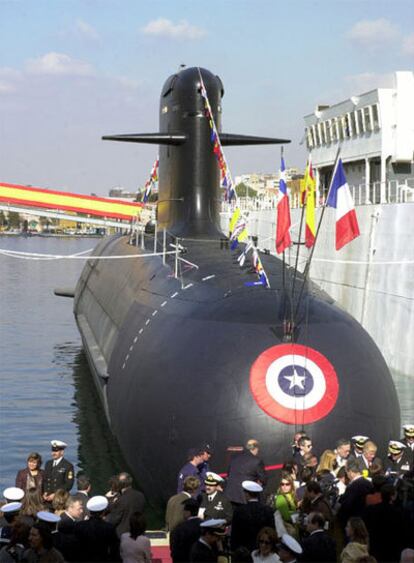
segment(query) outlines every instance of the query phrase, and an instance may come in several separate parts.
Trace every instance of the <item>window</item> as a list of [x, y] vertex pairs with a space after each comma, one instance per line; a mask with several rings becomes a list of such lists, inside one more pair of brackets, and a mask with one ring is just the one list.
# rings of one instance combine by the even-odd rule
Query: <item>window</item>
[[323, 122], [318, 124], [320, 137], [321, 143], [321, 145], [325, 144], [326, 142], [325, 130]]
[[315, 126], [312, 126], [310, 130], [311, 134], [311, 135], [313, 146], [317, 146], [317, 144], [318, 144], [316, 135]]
[[363, 109], [365, 126], [365, 131], [372, 131], [371, 118], [369, 105]]
[[372, 113], [373, 129], [376, 131], [380, 129], [379, 115], [379, 111], [378, 104], [374, 104], [372, 107]]
[[357, 125], [356, 116], [354, 111], [349, 114], [350, 120], [350, 136], [356, 136], [359, 132]]
[[344, 138], [346, 139], [350, 137], [350, 118], [348, 113], [347, 115], [343, 116], [343, 124]]
[[319, 128], [319, 124], [316, 124], [314, 127], [315, 137], [317, 147], [321, 145], [321, 141]]
[[326, 142], [329, 143], [331, 142], [331, 124], [330, 120], [328, 120], [324, 122], [325, 126], [326, 138]]
[[307, 142], [307, 145], [308, 149], [311, 149], [313, 146], [311, 133], [311, 129], [309, 128], [305, 128], [305, 134]]
[[344, 140], [345, 137], [344, 132], [344, 116], [340, 116], [337, 121], [338, 137], [339, 140]]
[[357, 112], [357, 123], [358, 133], [361, 134], [364, 132], [364, 122], [363, 111], [362, 109], [358, 109]]
[[331, 137], [333, 142], [335, 142], [338, 140], [337, 123], [337, 119], [335, 118], [334, 117], [331, 121]]

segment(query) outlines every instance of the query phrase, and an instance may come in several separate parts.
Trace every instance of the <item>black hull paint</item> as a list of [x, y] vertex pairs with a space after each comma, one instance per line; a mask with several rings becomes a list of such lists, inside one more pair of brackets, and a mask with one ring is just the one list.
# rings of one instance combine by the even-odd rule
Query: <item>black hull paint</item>
[[[227, 469], [227, 446], [242, 445], [250, 436], [259, 439], [262, 445], [262, 454], [267, 464], [281, 463], [290, 457], [290, 442], [294, 431], [302, 427], [302, 415], [299, 409], [295, 423], [286, 424], [266, 414], [255, 402], [249, 384], [251, 366], [264, 350], [281, 342], [282, 262], [273, 256], [261, 256], [273, 289], [244, 287], [244, 281], [255, 279], [255, 275], [240, 269], [229, 250], [220, 249], [220, 242], [184, 242], [188, 252], [182, 257], [199, 265], [199, 270], [187, 270], [179, 280], [174, 277], [174, 258], [169, 257], [165, 266], [160, 257], [109, 261], [89, 261], [85, 267], [76, 290], [74, 310], [95, 381], [107, 406], [111, 426], [127, 462], [145, 493], [158, 505], [175, 492], [177, 473], [189, 449], [207, 441], [214, 446], [213, 468], [219, 472]], [[333, 447], [337, 439], [363, 433], [382, 444], [399, 433], [399, 405], [390, 373], [375, 343], [355, 320], [336, 306], [328, 296], [312, 285], [301, 306], [297, 343], [315, 348], [330, 361], [337, 373], [339, 392], [335, 407], [322, 419], [305, 426], [319, 451]], [[143, 253], [140, 249], [128, 244], [127, 237], [111, 237], [101, 242], [93, 254], [120, 255]], [[150, 240], [147, 252], [152, 250], [154, 244]]]

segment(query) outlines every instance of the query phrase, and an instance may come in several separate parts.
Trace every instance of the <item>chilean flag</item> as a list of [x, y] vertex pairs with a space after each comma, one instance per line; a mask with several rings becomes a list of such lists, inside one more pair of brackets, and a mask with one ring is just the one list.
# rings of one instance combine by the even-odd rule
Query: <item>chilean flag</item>
[[336, 209], [336, 250], [340, 250], [345, 245], [360, 235], [358, 223], [353, 201], [347, 181], [345, 176], [341, 159], [339, 159], [335, 171], [326, 205]]
[[287, 195], [286, 176], [284, 159], [282, 155], [281, 160], [281, 164], [279, 186], [279, 198], [277, 206], [277, 217], [276, 240], [276, 249], [277, 253], [281, 253], [292, 244], [289, 230], [291, 225], [290, 211], [288, 193]]

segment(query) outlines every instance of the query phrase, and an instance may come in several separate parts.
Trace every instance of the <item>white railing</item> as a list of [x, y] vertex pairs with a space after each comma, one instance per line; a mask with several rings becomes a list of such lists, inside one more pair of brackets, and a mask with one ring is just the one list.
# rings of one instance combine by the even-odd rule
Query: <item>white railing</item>
[[[414, 178], [408, 178], [404, 180], [391, 180], [384, 182], [379, 181], [371, 183], [368, 187], [364, 184], [350, 186], [351, 193], [356, 206], [365, 205], [401, 203], [414, 203]], [[276, 209], [277, 205], [277, 196], [260, 198], [240, 197], [238, 203], [241, 210], [250, 211], [272, 209]], [[300, 197], [298, 193], [291, 196], [291, 208], [295, 208], [300, 207]], [[235, 207], [234, 199], [231, 203], [223, 202], [222, 207], [222, 211], [232, 211]], [[325, 197], [321, 196], [317, 205], [322, 206], [325, 201]]]

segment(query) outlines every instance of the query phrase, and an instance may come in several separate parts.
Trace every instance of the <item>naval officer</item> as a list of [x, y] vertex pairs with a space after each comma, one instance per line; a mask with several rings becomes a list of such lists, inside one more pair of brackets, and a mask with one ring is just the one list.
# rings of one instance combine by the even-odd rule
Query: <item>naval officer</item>
[[231, 522], [233, 509], [231, 503], [225, 495], [225, 494], [218, 489], [223, 480], [220, 476], [212, 472], [208, 472], [204, 481], [205, 487], [205, 493], [203, 493], [201, 502], [199, 515], [206, 520], [211, 519], [224, 519], [228, 524]]
[[52, 459], [46, 462], [44, 473], [44, 493], [43, 498], [48, 502], [52, 502], [56, 491], [62, 489], [69, 492], [72, 487], [74, 479], [74, 467], [69, 461], [64, 458], [64, 451], [67, 446], [67, 443], [57, 440], [51, 440], [51, 453]]

